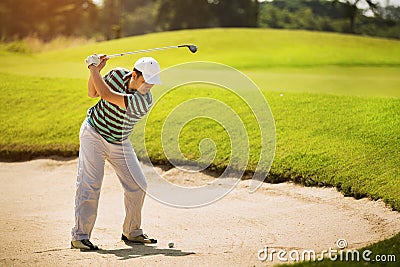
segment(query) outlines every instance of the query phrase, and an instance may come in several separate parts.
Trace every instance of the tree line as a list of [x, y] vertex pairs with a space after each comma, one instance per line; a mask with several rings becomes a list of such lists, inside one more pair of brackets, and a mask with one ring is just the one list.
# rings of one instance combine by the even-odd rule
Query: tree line
[[341, 1], [335, 0], [331, 1], [313, 0], [292, 0], [288, 1], [282, 0], [276, 0], [269, 3], [265, 3], [261, 6], [260, 11], [259, 27], [264, 27], [286, 29], [300, 29], [359, 34], [400, 39], [400, 7], [390, 6], [381, 7], [377, 1], [364, 0], [365, 9], [359, 9], [356, 3], [361, 3], [364, 1], [345, 0]]
[[[400, 8], [391, 6], [383, 7], [378, 4], [377, 0], [279, 0], [259, 2], [258, 0], [104, 0], [101, 6], [94, 4], [92, 0], [0, 0], [0, 38], [4, 41], [20, 39], [29, 36], [35, 36], [43, 40], [50, 40], [58, 36], [83, 36], [100, 40], [109, 39], [160, 31], [217, 27], [262, 27], [288, 29], [302, 29], [354, 33], [396, 38], [400, 38]], [[363, 11], [355, 5], [362, 1], [367, 8]], [[365, 16], [365, 12], [369, 12], [369, 16]]]

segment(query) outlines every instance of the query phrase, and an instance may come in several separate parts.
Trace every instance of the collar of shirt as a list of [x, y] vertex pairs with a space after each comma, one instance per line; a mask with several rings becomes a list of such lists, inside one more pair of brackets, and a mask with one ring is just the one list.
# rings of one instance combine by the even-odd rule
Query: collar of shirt
[[132, 71], [129, 72], [125, 75], [123, 77], [124, 84], [126, 89], [128, 90], [126, 91], [131, 91], [133, 90], [129, 89], [129, 83], [132, 75]]
[[130, 80], [132, 76], [133, 71], [131, 71], [129, 72], [123, 76], [124, 85], [125, 85], [126, 92], [131, 93], [133, 94], [137, 92], [137, 89], [130, 89], [129, 86]]

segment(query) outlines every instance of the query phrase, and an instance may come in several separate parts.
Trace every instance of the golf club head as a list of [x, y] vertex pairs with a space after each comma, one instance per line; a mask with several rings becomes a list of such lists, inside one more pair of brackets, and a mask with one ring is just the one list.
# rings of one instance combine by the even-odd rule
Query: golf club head
[[188, 45], [189, 50], [193, 53], [196, 53], [198, 48], [197, 47], [196, 45]]
[[189, 49], [192, 53], [196, 53], [198, 49], [196, 45], [180, 45], [177, 47], [185, 47], [189, 48]]

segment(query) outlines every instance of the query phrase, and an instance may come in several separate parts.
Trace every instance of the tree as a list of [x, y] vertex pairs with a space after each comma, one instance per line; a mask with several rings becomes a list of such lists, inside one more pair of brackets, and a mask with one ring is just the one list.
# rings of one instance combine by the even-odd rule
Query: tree
[[[48, 40], [59, 35], [72, 35], [86, 27], [94, 18], [96, 11], [96, 7], [91, 0], [65, 0], [61, 1], [47, 0], [21, 0], [17, 1], [5, 0], [1, 0], [0, 5], [1, 38], [5, 40], [20, 39], [30, 35], [35, 35], [44, 40]], [[90, 13], [90, 16], [86, 15]]]
[[123, 9], [122, 7], [123, 12], [122, 35], [125, 36], [129, 36], [143, 34], [156, 31], [155, 20], [156, 16], [156, 12], [153, 11], [156, 9], [156, 2], [147, 0], [123, 0]]
[[120, 0], [114, 1], [116, 0], [104, 0], [103, 6], [101, 14], [101, 22], [102, 30], [107, 40], [118, 38], [122, 37], [122, 11], [121, 7]]
[[216, 18], [218, 22], [218, 26], [223, 27], [257, 27], [258, 23], [259, 8], [259, 4], [258, 0], [224, 0], [212, 0], [214, 1], [209, 1], [212, 12], [212, 15]]
[[[279, 28], [283, 28], [283, 23], [280, 17], [280, 14], [287, 10], [281, 10], [276, 7], [272, 5], [271, 5], [267, 8], [262, 8], [260, 11], [259, 25], [262, 27]], [[288, 18], [288, 16], [285, 16], [285, 18]], [[289, 19], [286, 19], [286, 23], [287, 21]]]
[[350, 31], [351, 33], [355, 33], [355, 21], [357, 16], [359, 12], [359, 7], [360, 5], [364, 5], [367, 7], [366, 11], [371, 11], [375, 14], [377, 13], [378, 3], [377, 5], [377, 0], [333, 0], [333, 4], [336, 4], [340, 2], [345, 4], [348, 8], [347, 16], [349, 20], [350, 26]]
[[202, 28], [211, 26], [213, 22], [211, 17], [210, 8], [210, 3], [206, 0], [159, 0], [158, 5], [156, 22], [161, 30], [170, 30], [185, 29]]
[[156, 22], [159, 26], [161, 30], [171, 30], [195, 28], [214, 27], [256, 27], [258, 23], [258, 16], [259, 2], [256, 0], [158, 0], [157, 18]]
[[383, 19], [385, 19], [395, 21], [399, 21], [400, 19], [400, 7], [391, 6], [387, 6], [385, 7], [381, 7], [379, 8], [379, 12], [381, 15]]

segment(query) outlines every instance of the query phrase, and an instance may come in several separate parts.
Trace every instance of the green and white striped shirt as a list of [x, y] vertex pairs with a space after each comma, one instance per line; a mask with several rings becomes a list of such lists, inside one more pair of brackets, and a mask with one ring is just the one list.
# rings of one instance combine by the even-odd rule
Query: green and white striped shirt
[[136, 91], [128, 88], [132, 72], [123, 68], [116, 68], [107, 73], [103, 78], [107, 85], [114, 91], [125, 94], [125, 101], [126, 109], [102, 99], [97, 102], [97, 104], [90, 108], [87, 113], [87, 117], [88, 121], [104, 139], [110, 143], [118, 143], [126, 140], [133, 130], [134, 126], [141, 118], [147, 114], [153, 104], [153, 99], [150, 90], [148, 93], [143, 95]]

